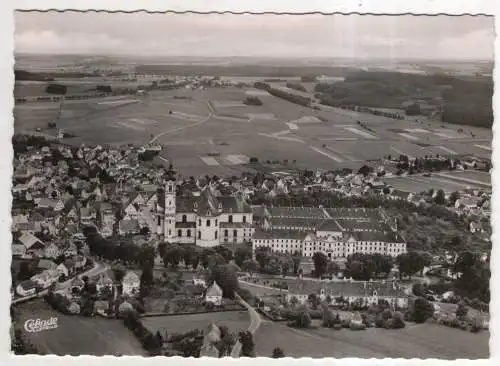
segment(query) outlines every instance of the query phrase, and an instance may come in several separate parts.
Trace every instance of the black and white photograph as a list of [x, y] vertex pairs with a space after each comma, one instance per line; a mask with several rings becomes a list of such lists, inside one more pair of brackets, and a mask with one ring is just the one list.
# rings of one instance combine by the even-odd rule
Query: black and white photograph
[[17, 355], [210, 357], [323, 358], [489, 359], [490, 285], [493, 120], [494, 16], [479, 15], [385, 15], [175, 14], [15, 11], [14, 16], [14, 116], [11, 224], [11, 352]]

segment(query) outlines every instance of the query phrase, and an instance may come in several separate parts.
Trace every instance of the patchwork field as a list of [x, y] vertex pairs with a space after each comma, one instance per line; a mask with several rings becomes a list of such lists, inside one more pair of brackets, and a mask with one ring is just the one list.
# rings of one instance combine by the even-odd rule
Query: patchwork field
[[[347, 167], [357, 168], [366, 160], [380, 159], [384, 156], [404, 154], [410, 156], [475, 154], [486, 157], [491, 155], [492, 130], [459, 126], [465, 130], [458, 133], [459, 127], [427, 120], [418, 121], [396, 120], [334, 108], [321, 106], [321, 111], [297, 105], [252, 88], [217, 88], [201, 91], [185, 89], [153, 92], [143, 97], [107, 98], [83, 101], [64, 102], [56, 125], [77, 136], [67, 142], [78, 144], [82, 143], [117, 144], [135, 143], [141, 144], [153, 139], [165, 146], [162, 156], [172, 161], [182, 175], [233, 174], [249, 168], [244, 165], [252, 156], [262, 161], [295, 161], [294, 166], [300, 169], [315, 167], [323, 169], [330, 169]], [[58, 116], [59, 103], [28, 103], [16, 106], [14, 110], [16, 131], [44, 128]], [[257, 95], [263, 101], [263, 106], [249, 106], [242, 103], [248, 95]]]
[[168, 330], [168, 332], [177, 333], [184, 333], [194, 329], [205, 329], [209, 324], [213, 323], [219, 326], [223, 325], [228, 327], [229, 330], [236, 333], [242, 330], [246, 330], [251, 322], [247, 311], [231, 311], [229, 312], [219, 312], [199, 314], [172, 316], [154, 317], [147, 317], [140, 319], [144, 326], [154, 333], [155, 333], [159, 330], [161, 331]]
[[85, 355], [101, 356], [106, 355], [146, 355], [141, 345], [132, 333], [124, 326], [122, 321], [117, 319], [107, 319], [99, 317], [92, 318], [64, 315], [54, 310], [41, 300], [38, 300], [22, 304], [15, 308], [19, 314], [19, 319], [16, 326], [24, 331], [23, 325], [26, 320], [39, 318], [45, 320], [54, 317], [58, 317], [58, 328], [36, 333], [25, 333], [29, 340], [41, 351], [47, 354], [54, 354], [59, 356], [68, 355], [78, 356]]
[[320, 358], [324, 357], [347, 358], [353, 357], [362, 358], [404, 358], [469, 359], [489, 358], [489, 332], [483, 332], [476, 334], [442, 326], [429, 324], [407, 324], [407, 329], [397, 330], [389, 330], [372, 328], [357, 332], [344, 329], [340, 331], [322, 328], [306, 330], [289, 328], [284, 324], [264, 321], [255, 335], [255, 340], [257, 356], [264, 357], [270, 357], [274, 348], [280, 346], [288, 357], [307, 357]]

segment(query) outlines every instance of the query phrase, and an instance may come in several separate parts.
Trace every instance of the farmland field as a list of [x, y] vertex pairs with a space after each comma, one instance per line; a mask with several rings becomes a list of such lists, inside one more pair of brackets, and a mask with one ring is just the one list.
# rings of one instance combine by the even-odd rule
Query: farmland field
[[288, 357], [312, 357], [317, 358], [326, 357], [345, 358], [349, 357], [368, 358], [431, 358], [446, 359], [469, 358], [473, 359], [489, 357], [489, 332], [483, 332], [476, 334], [460, 330], [432, 324], [407, 324], [407, 328], [400, 330], [390, 330], [371, 328], [364, 331], [352, 331], [345, 329], [338, 331], [322, 328], [304, 330], [289, 328], [284, 324], [265, 321], [256, 333], [255, 338], [257, 356], [268, 357], [272, 354], [273, 349], [278, 346], [282, 348]]
[[140, 343], [130, 331], [124, 326], [122, 321], [117, 319], [107, 319], [98, 317], [92, 318], [64, 315], [54, 310], [41, 300], [37, 300], [20, 305], [16, 308], [19, 319], [16, 326], [24, 331], [23, 325], [26, 320], [39, 318], [45, 320], [54, 317], [58, 317], [58, 328], [35, 333], [25, 333], [29, 340], [42, 352], [61, 356], [66, 355], [93, 355], [97, 356], [108, 355], [142, 355], [146, 354]]
[[158, 330], [162, 331], [166, 329], [172, 333], [184, 333], [194, 329], [204, 329], [213, 322], [216, 326], [226, 325], [230, 331], [236, 333], [242, 330], [246, 330], [251, 322], [247, 311], [229, 311], [227, 312], [217, 312], [200, 314], [167, 316], [157, 317], [145, 317], [140, 320], [144, 326], [155, 334]]
[[[165, 147], [162, 156], [172, 162], [182, 175], [219, 175], [236, 174], [249, 169], [245, 163], [251, 157], [256, 157], [262, 162], [278, 160], [292, 162], [297, 169], [309, 168], [312, 164], [319, 169], [358, 168], [366, 160], [380, 159], [384, 156], [405, 154], [410, 156], [476, 154], [483, 156], [491, 156], [491, 130], [461, 126], [465, 132], [457, 133], [458, 127], [428, 120], [420, 121], [397, 120], [322, 106], [317, 110], [297, 105], [251, 88], [214, 88], [201, 91], [188, 89], [151, 92], [148, 96], [123, 96], [119, 102], [113, 102], [118, 98], [106, 98], [77, 101], [65, 101], [56, 125], [77, 136], [66, 141], [73, 144], [87, 143], [92, 144], [144, 144], [153, 137]], [[16, 131], [44, 128], [57, 117], [59, 103], [27, 103], [14, 108]], [[263, 106], [247, 106], [242, 103], [246, 95], [258, 93]], [[364, 127], [357, 122], [362, 120]]]

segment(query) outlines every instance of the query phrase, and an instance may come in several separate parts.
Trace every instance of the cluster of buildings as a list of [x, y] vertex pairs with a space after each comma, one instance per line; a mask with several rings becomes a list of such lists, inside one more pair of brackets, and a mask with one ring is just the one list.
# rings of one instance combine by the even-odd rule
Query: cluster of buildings
[[290, 303], [294, 301], [303, 304], [307, 302], [311, 294], [316, 295], [319, 299], [332, 305], [358, 304], [362, 306], [378, 305], [380, 300], [384, 300], [390, 305], [392, 309], [408, 307], [408, 295], [398, 282], [394, 280], [390, 281], [320, 281], [301, 279], [289, 284], [286, 300]]
[[262, 206], [253, 208], [259, 217], [260, 226], [256, 229], [252, 241], [254, 250], [261, 247], [266, 247], [275, 252], [292, 254], [298, 252], [305, 257], [312, 257], [315, 252], [322, 252], [332, 259], [345, 258], [353, 253], [378, 254], [389, 255], [395, 257], [406, 252], [406, 241], [398, 234], [396, 222], [388, 217], [382, 209], [350, 208], [294, 207], [266, 207]]

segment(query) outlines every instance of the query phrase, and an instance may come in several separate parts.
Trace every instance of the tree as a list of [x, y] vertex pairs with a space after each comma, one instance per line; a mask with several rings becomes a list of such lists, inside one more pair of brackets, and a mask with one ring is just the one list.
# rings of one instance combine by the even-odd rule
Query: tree
[[335, 318], [333, 314], [333, 312], [326, 304], [323, 306], [322, 325], [322, 326], [328, 328], [332, 328], [335, 322]]
[[358, 174], [362, 174], [362, 175], [366, 176], [371, 173], [373, 172], [373, 167], [367, 166], [368, 165], [364, 165], [359, 169]]
[[122, 280], [126, 273], [126, 269], [121, 265], [117, 265], [112, 267], [112, 272], [113, 270], [114, 277], [117, 283], [121, 283]]
[[319, 252], [315, 252], [313, 255], [314, 269], [316, 277], [320, 277], [324, 274], [326, 273], [327, 269], [328, 261], [328, 257], [323, 253]]
[[200, 259], [198, 253], [195, 252], [193, 255], [193, 257], [191, 259], [191, 263], [193, 270], [196, 270], [199, 264]]
[[460, 193], [457, 191], [455, 191], [450, 194], [449, 199], [450, 204], [454, 205], [456, 201], [460, 198]]
[[255, 260], [251, 259], [247, 259], [242, 263], [241, 268], [242, 270], [246, 272], [250, 272], [251, 277], [256, 270], [257, 272], [258, 266], [259, 265]]
[[459, 319], [463, 318], [468, 314], [468, 310], [467, 306], [463, 303], [460, 303], [457, 308], [456, 311], [456, 315]]
[[339, 266], [336, 262], [332, 261], [330, 261], [327, 265], [327, 273], [331, 275], [335, 275], [337, 274], [339, 270]]
[[308, 303], [311, 305], [312, 309], [316, 309], [320, 303], [321, 300], [320, 300], [319, 296], [313, 293], [312, 293], [308, 295]]
[[290, 305], [293, 307], [295, 307], [299, 302], [297, 297], [296, 296], [292, 296], [290, 299]]
[[296, 250], [292, 256], [293, 268], [293, 272], [294, 274], [298, 274], [298, 271], [300, 267], [301, 257], [300, 252], [297, 251]]
[[425, 266], [426, 260], [424, 256], [416, 252], [409, 252], [407, 253], [403, 253], [399, 255], [396, 259], [399, 269], [400, 279], [404, 275], [408, 276], [409, 278], [417, 272], [422, 270]]
[[248, 259], [250, 259], [252, 258], [252, 254], [251, 249], [247, 248], [238, 248], [235, 252], [234, 256], [234, 260], [236, 264], [240, 267], [242, 267], [243, 262]]
[[262, 269], [269, 263], [270, 259], [269, 251], [268, 248], [264, 247], [260, 247], [255, 250], [255, 257], [261, 268]]
[[190, 246], [186, 247], [182, 250], [182, 255], [186, 268], [192, 264], [192, 261], [195, 255], [196, 255], [196, 251], [194, 247]]
[[153, 267], [150, 265], [147, 265], [143, 266], [142, 271], [140, 278], [140, 296], [143, 297], [147, 296], [150, 293], [151, 287], [153, 283]]
[[436, 193], [436, 195], [434, 199], [435, 203], [439, 205], [443, 205], [445, 202], [445, 195], [443, 190], [441, 189], [439, 189]]
[[290, 265], [288, 261], [283, 261], [281, 264], [282, 274], [284, 277], [288, 273]]
[[239, 285], [236, 273], [230, 265], [225, 264], [221, 265], [214, 266], [210, 268], [210, 272], [208, 276], [208, 282], [212, 283], [215, 282], [219, 285], [223, 292], [223, 297], [233, 299], [235, 292], [239, 289]]
[[239, 334], [239, 340], [242, 346], [241, 347], [241, 352], [242, 356], [247, 357], [254, 357], [254, 347], [255, 347], [252, 333], [248, 331], [240, 331]]
[[165, 254], [164, 258], [163, 256], [164, 265], [167, 266], [170, 264], [174, 267], [176, 267], [179, 265], [180, 261], [182, 258], [182, 253], [181, 248], [176, 245], [166, 249]]
[[311, 324], [312, 320], [308, 310], [306, 306], [303, 306], [298, 310], [295, 321], [295, 326], [299, 328], [309, 328]]
[[285, 356], [284, 352], [280, 347], [276, 347], [275, 349], [274, 347], [272, 354], [272, 358], [284, 358]]
[[423, 323], [434, 314], [434, 308], [432, 304], [427, 300], [423, 298], [417, 298], [414, 304], [414, 308], [413, 317], [416, 323]]

